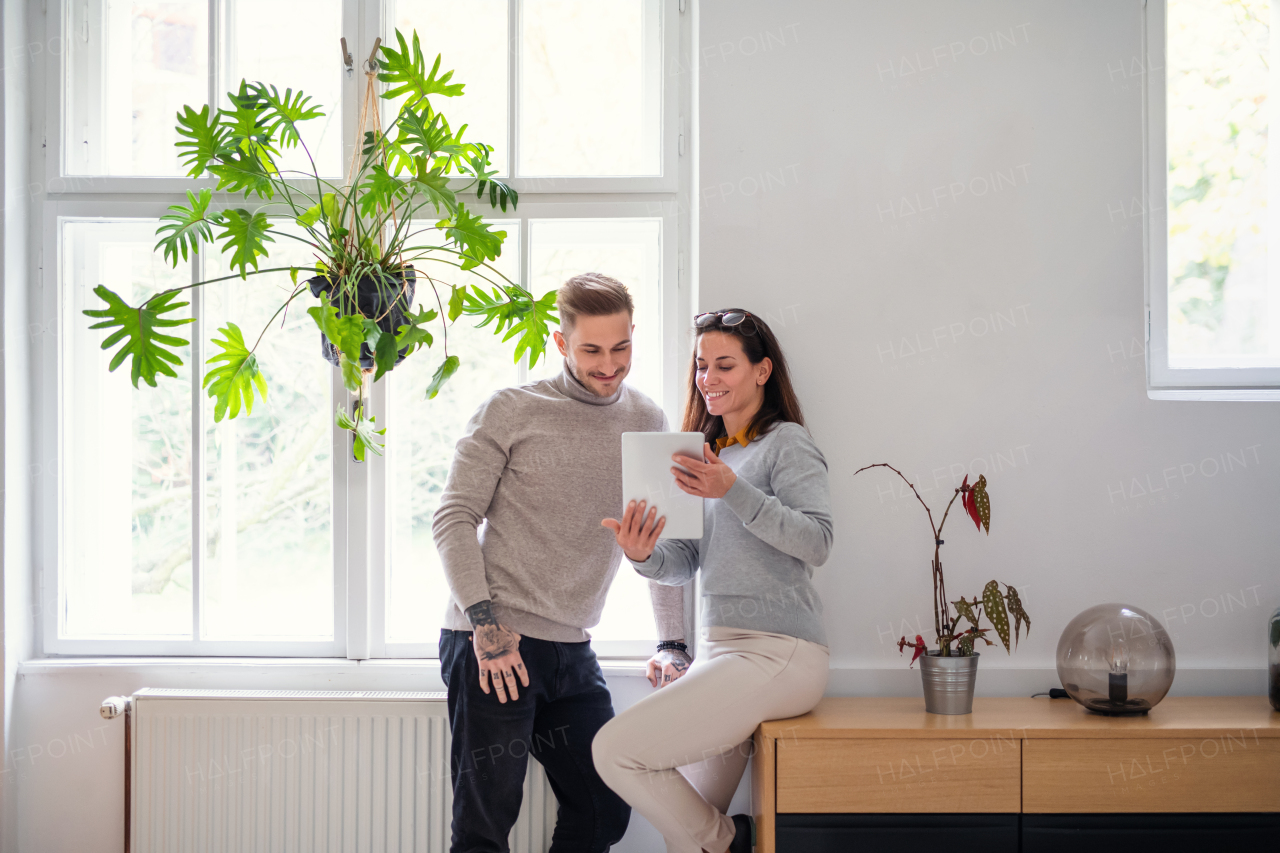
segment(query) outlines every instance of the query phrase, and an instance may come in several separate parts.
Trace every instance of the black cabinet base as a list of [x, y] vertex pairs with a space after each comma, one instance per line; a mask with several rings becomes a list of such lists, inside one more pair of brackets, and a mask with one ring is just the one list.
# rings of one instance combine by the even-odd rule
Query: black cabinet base
[[775, 838], [777, 853], [880, 853], [937, 853], [950, 850], [973, 850], [982, 853], [1019, 853], [1019, 816], [1015, 814], [862, 814], [855, 815], [823, 814], [807, 815], [778, 814]]
[[1280, 833], [1280, 813], [1221, 813], [1217, 814], [1107, 814], [1085, 815], [1022, 815], [1022, 853], [1140, 853], [1145, 850], [1163, 853], [1205, 853], [1218, 850], [1229, 851], [1275, 850]]
[[1217, 850], [1273, 850], [1280, 835], [1280, 813], [1238, 813], [1234, 814], [1123, 814], [1087, 815], [947, 814], [777, 815], [776, 836], [777, 853], [918, 853], [936, 853], [940, 850], [973, 849], [988, 853], [1141, 853], [1148, 850], [1163, 853], [1202, 853]]

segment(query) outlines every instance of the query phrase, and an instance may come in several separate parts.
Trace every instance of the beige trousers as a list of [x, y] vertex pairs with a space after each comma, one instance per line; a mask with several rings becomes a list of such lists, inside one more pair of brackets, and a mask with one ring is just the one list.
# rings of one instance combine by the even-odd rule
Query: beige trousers
[[733, 823], [725, 813], [740, 781], [751, 750], [753, 732], [761, 721], [794, 717], [812, 710], [824, 693], [828, 679], [829, 655], [827, 647], [785, 635], [731, 628], [703, 628], [697, 657], [687, 674], [674, 683], [660, 689], [611, 720], [597, 734], [592, 745], [595, 766], [604, 781], [663, 834], [670, 853], [725, 853], [734, 835]]

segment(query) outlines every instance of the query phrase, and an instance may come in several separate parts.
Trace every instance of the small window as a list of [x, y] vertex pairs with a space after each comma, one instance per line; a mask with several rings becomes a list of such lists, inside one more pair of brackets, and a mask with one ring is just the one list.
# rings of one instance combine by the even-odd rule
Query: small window
[[[1209, 0], [1168, 0], [1167, 4], [1151, 3], [1149, 24], [1150, 68], [1164, 80], [1162, 103], [1152, 104], [1152, 228], [1150, 376], [1153, 396], [1230, 397], [1246, 391], [1280, 388], [1280, 218], [1270, 216], [1270, 209], [1280, 210], [1280, 171], [1271, 170], [1274, 137], [1269, 133], [1277, 107], [1273, 68], [1280, 54], [1271, 34], [1269, 3]], [[1235, 389], [1226, 393], [1199, 393], [1195, 390]]]

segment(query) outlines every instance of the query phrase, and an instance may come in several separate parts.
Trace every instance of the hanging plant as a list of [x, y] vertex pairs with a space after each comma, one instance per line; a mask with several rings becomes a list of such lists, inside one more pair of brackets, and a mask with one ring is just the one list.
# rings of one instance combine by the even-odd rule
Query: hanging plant
[[[187, 204], [170, 206], [157, 231], [158, 248], [175, 268], [202, 244], [219, 244], [234, 274], [160, 292], [135, 307], [101, 284], [94, 291], [106, 305], [84, 313], [100, 321], [89, 328], [114, 329], [101, 346], [118, 347], [108, 367], [112, 372], [129, 359], [132, 383], [156, 386], [159, 376], [177, 377], [178, 349], [190, 342], [173, 332], [195, 319], [172, 316], [190, 303], [179, 301], [182, 291], [213, 282], [288, 271], [294, 286], [251, 346], [233, 321], [217, 331], [203, 386], [215, 401], [214, 421], [251, 412], [256, 398], [266, 399], [268, 387], [255, 353], [263, 336], [296, 298], [308, 294], [319, 302], [306, 309], [320, 331], [322, 356], [340, 369], [345, 387], [360, 398], [350, 415], [340, 405], [334, 421], [352, 433], [355, 458], [381, 453], [380, 430], [365, 412], [366, 376], [376, 382], [419, 349], [434, 346], [433, 327], [440, 331], [442, 359], [424, 393], [432, 399], [460, 367], [460, 357], [448, 350], [447, 327], [464, 314], [478, 317], [505, 341], [516, 338], [515, 362], [527, 355], [533, 364], [543, 355], [554, 315], [554, 290], [538, 298], [493, 267], [507, 237], [463, 204], [465, 193], [502, 211], [519, 204], [517, 191], [495, 178], [488, 144], [463, 140], [466, 124], [454, 130], [432, 101], [464, 93], [437, 57], [429, 72], [416, 32], [410, 45], [398, 30], [396, 49], [376, 43], [366, 67], [366, 84], [359, 124], [360, 145], [340, 186], [320, 177], [299, 126], [324, 115], [307, 94], [242, 80], [224, 109], [184, 107], [177, 115], [178, 147], [190, 178], [209, 174], [217, 179], [216, 189], [262, 202], [253, 208], [212, 209], [212, 190], [187, 191]], [[276, 238], [304, 242], [314, 255], [314, 266], [265, 266]], [[478, 275], [489, 287], [449, 283], [425, 269], [431, 263]], [[388, 84], [383, 99], [404, 99], [388, 130], [381, 129], [377, 82]], [[293, 148], [305, 152], [310, 171], [282, 172], [277, 159]], [[416, 291], [423, 283], [431, 289], [436, 308], [411, 310]], [[275, 227], [273, 217], [295, 223], [298, 234]], [[435, 225], [414, 230], [414, 223], [426, 217]]]

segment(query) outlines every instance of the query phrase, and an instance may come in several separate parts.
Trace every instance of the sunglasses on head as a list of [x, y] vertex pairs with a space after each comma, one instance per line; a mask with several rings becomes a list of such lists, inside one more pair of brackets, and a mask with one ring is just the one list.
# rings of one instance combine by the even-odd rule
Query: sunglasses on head
[[[751, 318], [752, 322], [749, 333], [754, 334], [755, 330], [754, 320], [749, 313], [741, 311], [723, 311], [719, 312], [708, 312], [700, 314], [695, 317], [694, 323], [697, 328], [705, 329], [717, 323], [725, 327], [736, 327], [742, 325], [747, 319]], [[744, 332], [748, 332], [747, 328], [743, 330]]]

